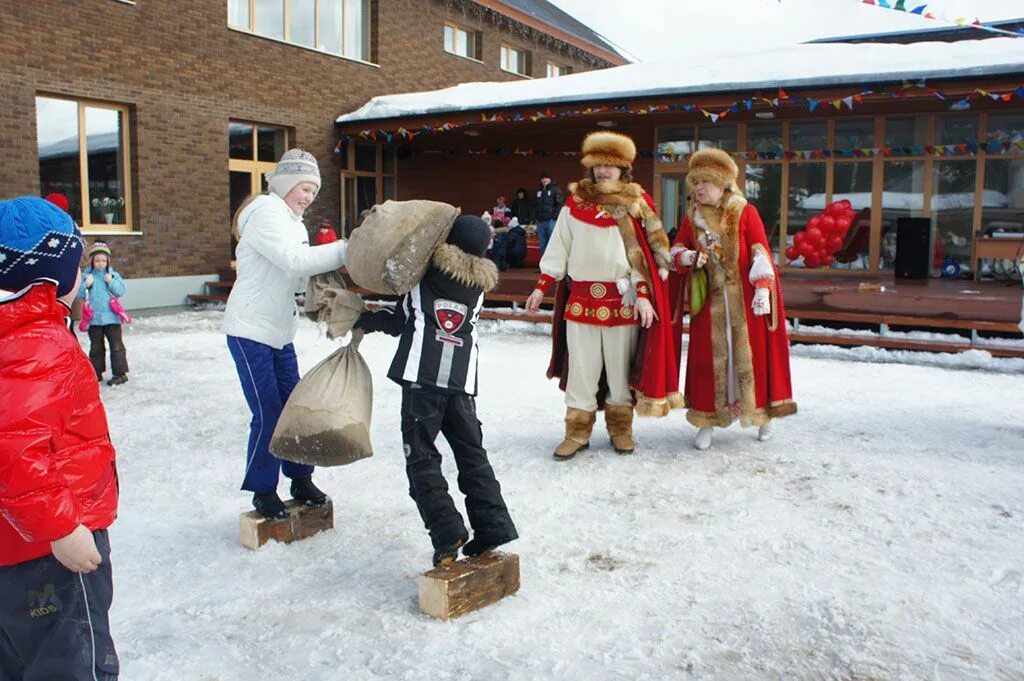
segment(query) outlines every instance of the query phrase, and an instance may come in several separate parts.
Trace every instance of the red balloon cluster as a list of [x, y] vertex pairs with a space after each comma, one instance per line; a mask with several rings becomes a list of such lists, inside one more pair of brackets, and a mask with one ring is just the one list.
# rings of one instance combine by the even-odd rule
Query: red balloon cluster
[[835, 254], [843, 247], [846, 235], [853, 222], [856, 213], [849, 200], [840, 200], [829, 205], [820, 213], [809, 220], [806, 229], [794, 234], [793, 245], [785, 249], [786, 258], [791, 262], [803, 257], [804, 266], [808, 268], [827, 267], [833, 263]]

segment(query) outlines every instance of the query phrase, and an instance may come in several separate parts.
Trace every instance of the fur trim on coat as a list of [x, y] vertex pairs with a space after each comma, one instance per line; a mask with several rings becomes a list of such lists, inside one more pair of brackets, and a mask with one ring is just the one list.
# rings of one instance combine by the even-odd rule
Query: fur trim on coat
[[432, 265], [447, 276], [468, 287], [482, 289], [485, 293], [493, 290], [497, 287], [499, 280], [499, 272], [494, 262], [488, 259], [471, 255], [451, 244], [443, 243], [436, 248], [432, 257]]
[[642, 222], [655, 261], [659, 268], [671, 269], [670, 245], [661, 220], [645, 199], [645, 192], [639, 184], [616, 181], [593, 182], [587, 178], [569, 187], [571, 192], [581, 201], [598, 205], [615, 219], [624, 243], [628, 260], [635, 271], [640, 272], [649, 283], [651, 278], [646, 259], [635, 233], [634, 219]]

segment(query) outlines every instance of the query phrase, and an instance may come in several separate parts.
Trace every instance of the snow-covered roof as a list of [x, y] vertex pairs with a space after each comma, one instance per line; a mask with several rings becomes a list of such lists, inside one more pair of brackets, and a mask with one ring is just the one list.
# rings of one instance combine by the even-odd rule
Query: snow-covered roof
[[509, 82], [466, 83], [440, 90], [375, 97], [356, 111], [338, 117], [337, 123], [345, 123], [467, 111], [666, 96], [740, 91], [773, 88], [856, 85], [907, 80], [974, 77], [1024, 74], [1024, 39], [1007, 37], [971, 41], [904, 44], [806, 44], [729, 53], [717, 56], [681, 57], [677, 60], [634, 64], [558, 77]]

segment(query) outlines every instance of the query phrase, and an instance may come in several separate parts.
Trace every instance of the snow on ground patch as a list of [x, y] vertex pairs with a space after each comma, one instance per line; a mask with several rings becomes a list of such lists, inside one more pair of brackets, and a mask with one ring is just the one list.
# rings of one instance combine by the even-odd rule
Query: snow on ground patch
[[[407, 492], [398, 426], [400, 391], [384, 377], [396, 344], [390, 337], [368, 337], [360, 347], [375, 374], [374, 457], [350, 466], [319, 471], [315, 480], [334, 498], [336, 529], [302, 542], [247, 551], [238, 544], [238, 513], [249, 508], [249, 496], [239, 492], [249, 417], [219, 324], [223, 313], [208, 311], [137, 319], [126, 335], [132, 381], [102, 391], [118, 452], [123, 501], [112, 535], [116, 590], [112, 621], [126, 680], [368, 679], [495, 680], [570, 679], [1018, 679], [1024, 669], [1024, 377], [1014, 372], [972, 371], [799, 356], [792, 361], [799, 415], [780, 422], [774, 441], [757, 444], [752, 430], [717, 430], [713, 449], [697, 453], [690, 444], [694, 431], [680, 415], [636, 422], [637, 455], [623, 458], [610, 449], [600, 416], [590, 451], [569, 462], [554, 462], [549, 454], [561, 436], [564, 405], [555, 384], [543, 378], [550, 341], [532, 325], [488, 324], [481, 337], [479, 410], [487, 447], [522, 538], [509, 548], [522, 558], [522, 589], [515, 597], [447, 624], [418, 614], [415, 577], [430, 563], [430, 543]], [[301, 370], [307, 370], [337, 347], [304, 320], [296, 344]], [[446, 475], [454, 488], [456, 474], [444, 443]]]

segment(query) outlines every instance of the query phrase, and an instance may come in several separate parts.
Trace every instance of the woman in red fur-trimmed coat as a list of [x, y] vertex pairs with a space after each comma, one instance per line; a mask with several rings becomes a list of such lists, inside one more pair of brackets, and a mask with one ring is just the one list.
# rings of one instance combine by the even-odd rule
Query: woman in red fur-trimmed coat
[[758, 210], [743, 198], [737, 186], [738, 169], [732, 158], [723, 150], [709, 149], [697, 152], [690, 158], [687, 183], [693, 192], [689, 211], [681, 226], [671, 253], [678, 272], [691, 277], [691, 312], [685, 386], [688, 422], [700, 428], [693, 445], [700, 450], [710, 447], [714, 427], [728, 427], [736, 419], [744, 426], [759, 425], [758, 440], [765, 441], [772, 435], [772, 419], [796, 413], [791, 384], [788, 340], [780, 281]]

